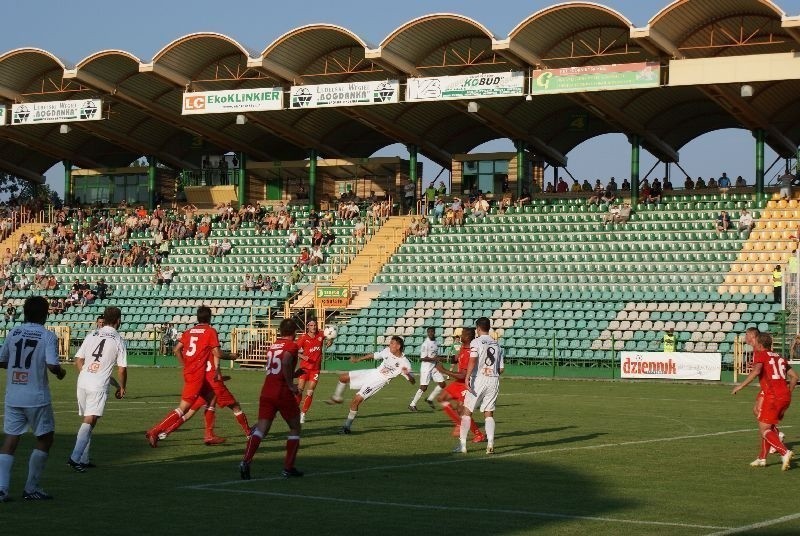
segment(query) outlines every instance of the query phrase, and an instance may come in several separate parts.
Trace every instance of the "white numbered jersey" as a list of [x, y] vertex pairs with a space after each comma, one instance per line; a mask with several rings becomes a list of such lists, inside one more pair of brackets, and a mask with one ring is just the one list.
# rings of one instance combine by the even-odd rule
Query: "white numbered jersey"
[[76, 358], [84, 358], [84, 363], [78, 378], [77, 388], [93, 391], [102, 391], [108, 388], [109, 381], [115, 365], [121, 367], [127, 367], [127, 351], [125, 341], [113, 327], [105, 326], [89, 333], [76, 354]]
[[0, 351], [0, 362], [8, 362], [5, 401], [6, 406], [23, 407], [38, 407], [50, 404], [51, 398], [49, 387], [47, 365], [58, 365], [57, 336], [39, 324], [25, 323], [12, 329], [8, 334]]
[[387, 348], [374, 354], [374, 359], [382, 361], [375, 370], [383, 378], [388, 381], [404, 372], [408, 373], [411, 369], [411, 364], [403, 353], [398, 357], [391, 353], [390, 349]]
[[476, 360], [472, 376], [473, 379], [481, 377], [500, 377], [500, 372], [504, 367], [504, 352], [497, 342], [491, 337], [487, 335], [483, 335], [473, 340], [470, 345], [470, 358]]
[[421, 346], [420, 355], [421, 358], [432, 358], [438, 355], [439, 348], [438, 343], [434, 340], [426, 339]]

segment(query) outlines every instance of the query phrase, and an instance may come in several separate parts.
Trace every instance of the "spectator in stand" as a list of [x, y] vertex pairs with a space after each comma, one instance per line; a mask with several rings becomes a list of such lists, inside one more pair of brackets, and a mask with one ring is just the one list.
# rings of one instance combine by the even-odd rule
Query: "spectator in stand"
[[746, 182], [741, 175], [739, 176], [738, 176], [735, 183], [735, 187], [738, 188], [744, 188], [747, 186]]
[[738, 232], [750, 232], [754, 227], [754, 223], [752, 215], [745, 207], [741, 211], [737, 226]]
[[603, 187], [599, 179], [597, 179], [593, 188], [593, 192], [602, 195], [605, 189]]
[[[320, 222], [320, 217], [318, 213], [315, 209], [311, 209], [307, 221], [306, 225], [308, 229], [313, 229], [318, 227]], [[343, 209], [346, 205], [341, 204], [340, 207], [340, 219], [343, 213]]]
[[164, 282], [163, 275], [160, 267], [156, 266], [154, 274], [153, 277], [153, 281], [154, 285], [156, 285], [160, 288], [163, 286]]
[[313, 247], [320, 246], [322, 242], [323, 238], [322, 231], [318, 228], [314, 228], [312, 232], [311, 241], [312, 248]]
[[226, 256], [231, 253], [232, 248], [232, 244], [229, 238], [225, 237], [219, 247], [219, 256]]
[[613, 203], [616, 199], [616, 196], [610, 189], [606, 188], [600, 200], [602, 202], [605, 204], [609, 204]]
[[690, 176], [687, 175], [685, 179], [684, 188], [686, 190], [693, 190], [695, 187], [694, 181], [692, 180]]
[[334, 232], [332, 227], [329, 227], [324, 233], [322, 238], [321, 245], [326, 246], [330, 246], [335, 242], [336, 236]]
[[319, 245], [312, 248], [310, 264], [313, 265], [321, 265], [324, 261], [324, 255], [320, 246]]
[[651, 203], [660, 204], [662, 197], [662, 186], [661, 182], [657, 179], [655, 179], [652, 185], [650, 190], [650, 194], [647, 199], [647, 203]]
[[707, 188], [711, 189], [715, 189], [718, 188], [718, 184], [715, 178], [714, 177], [710, 177], [708, 181]]
[[476, 218], [485, 218], [489, 211], [489, 204], [487, 200], [480, 194], [473, 207], [472, 215]]
[[446, 186], [443, 180], [441, 180], [438, 187], [436, 191], [437, 196], [442, 196], [446, 195], [447, 191]]
[[293, 285], [297, 284], [302, 278], [303, 274], [301, 268], [299, 264], [295, 264], [292, 269], [289, 278], [290, 284]]
[[632, 206], [628, 203], [624, 203], [620, 208], [619, 212], [616, 217], [614, 223], [627, 223], [630, 217], [632, 210]]
[[425, 191], [426, 211], [429, 215], [434, 205], [437, 191], [434, 186], [434, 182], [433, 180]]
[[210, 227], [210, 222], [201, 221], [197, 228], [196, 234], [197, 238], [204, 239], [208, 237], [210, 233], [211, 225]]
[[545, 190], [545, 193], [551, 194], [549, 193], [555, 193], [555, 187], [553, 183], [547, 183]]
[[320, 223], [320, 227], [324, 229], [333, 226], [335, 221], [335, 212], [332, 210], [330, 210], [321, 215], [319, 225]]
[[353, 236], [357, 239], [363, 239], [365, 236], [365, 232], [366, 230], [364, 222], [357, 218], [353, 230]]
[[292, 229], [290, 232], [288, 237], [286, 246], [290, 248], [294, 248], [297, 247], [299, 236], [296, 230], [297, 229]]
[[263, 292], [269, 292], [273, 291], [273, 288], [272, 283], [269, 277], [262, 277], [260, 274], [258, 277], [263, 280], [262, 281], [261, 290]]
[[727, 231], [730, 227], [731, 223], [730, 217], [726, 211], [722, 211], [719, 215], [716, 220], [716, 228], [718, 235], [722, 233]]
[[6, 306], [4, 313], [4, 321], [7, 326], [10, 321], [11, 324], [15, 323], [17, 314], [15, 306], [10, 302]]
[[168, 266], [162, 267], [162, 273], [164, 284], [168, 289], [174, 277], [174, 269]]
[[95, 287], [94, 292], [98, 299], [104, 300], [106, 298], [108, 291], [108, 287], [105, 282], [104, 278], [100, 278], [97, 283]]
[[410, 181], [404, 186], [404, 197], [406, 210], [410, 210], [414, 203], [415, 186], [414, 183]]
[[461, 199], [456, 197], [453, 201], [451, 208], [453, 212], [453, 225], [463, 226], [464, 222], [464, 208]]
[[443, 199], [440, 197], [436, 197], [432, 213], [432, 216], [440, 220], [443, 216], [446, 208]]
[[573, 183], [570, 188], [570, 192], [573, 193], [580, 192], [581, 190], [581, 186], [578, 180], [574, 178], [573, 179]]
[[586, 192], [592, 192], [592, 187], [588, 180], [589, 179], [584, 179], [584, 180], [581, 187], [581, 191]]
[[621, 190], [624, 191], [630, 191], [630, 184], [627, 178], [624, 178], [622, 183], [621, 186]]
[[252, 275], [248, 273], [245, 275], [242, 287], [242, 290], [249, 292], [255, 292], [255, 282], [253, 279]]
[[615, 222], [619, 214], [620, 210], [620, 205], [613, 205], [609, 208], [608, 212], [604, 214], [602, 220], [605, 225]]
[[707, 188], [707, 187], [706, 183], [702, 177], [698, 177], [697, 181], [695, 183], [695, 189], [703, 189]]
[[724, 189], [728, 188], [732, 185], [731, 184], [730, 180], [725, 172], [724, 171], [718, 181], [718, 186], [720, 189]]
[[416, 234], [416, 235], [421, 237], [425, 237], [428, 235], [430, 228], [430, 224], [428, 219], [424, 216], [420, 219]]
[[24, 272], [19, 279], [17, 284], [17, 288], [20, 290], [24, 291], [29, 289], [31, 285], [31, 281], [30, 280]]
[[662, 189], [665, 191], [671, 191], [674, 189], [672, 184], [669, 178], [665, 177], [663, 181], [663, 184]]
[[513, 205], [513, 197], [511, 193], [507, 193], [503, 195], [503, 196], [499, 204], [498, 209], [498, 214], [505, 214], [509, 208]]
[[615, 177], [612, 176], [609, 182], [607, 187], [612, 193], [616, 194], [618, 189], [618, 186], [615, 180]]
[[792, 196], [792, 185], [795, 179], [795, 175], [791, 173], [787, 172], [780, 177], [779, 177], [778, 181], [780, 185], [780, 194], [781, 198], [786, 199], [790, 199]]
[[215, 240], [213, 240], [209, 245], [208, 250], [207, 252], [209, 257], [216, 257], [221, 255], [220, 252], [220, 244]]
[[310, 264], [311, 258], [309, 251], [307, 247], [302, 247], [300, 255], [297, 262], [298, 265], [303, 266]]
[[568, 192], [569, 188], [567, 183], [564, 181], [563, 177], [559, 177], [558, 182], [556, 188], [556, 192], [559, 193], [564, 193]]

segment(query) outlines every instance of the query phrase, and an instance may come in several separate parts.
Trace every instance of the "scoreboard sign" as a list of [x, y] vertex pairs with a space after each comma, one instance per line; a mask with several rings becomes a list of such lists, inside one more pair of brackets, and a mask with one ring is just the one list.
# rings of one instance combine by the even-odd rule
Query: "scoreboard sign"
[[350, 291], [348, 287], [317, 287], [316, 292], [316, 296], [317, 304], [327, 307], [345, 307], [349, 304], [350, 298]]

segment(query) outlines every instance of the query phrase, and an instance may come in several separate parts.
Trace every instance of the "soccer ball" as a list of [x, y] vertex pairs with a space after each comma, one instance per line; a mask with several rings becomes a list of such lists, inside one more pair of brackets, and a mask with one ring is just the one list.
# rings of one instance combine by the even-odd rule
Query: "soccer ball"
[[337, 335], [337, 330], [335, 326], [331, 325], [325, 327], [323, 333], [325, 337], [326, 338], [331, 339], [335, 339]]

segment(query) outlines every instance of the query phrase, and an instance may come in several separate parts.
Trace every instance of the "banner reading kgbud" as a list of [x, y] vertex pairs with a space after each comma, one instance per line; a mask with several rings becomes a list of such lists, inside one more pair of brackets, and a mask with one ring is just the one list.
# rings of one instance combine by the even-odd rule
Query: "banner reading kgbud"
[[621, 378], [651, 378], [689, 380], [721, 380], [721, 353], [696, 353], [674, 352], [669, 353], [657, 352], [621, 352]]
[[516, 72], [503, 72], [497, 73], [418, 78], [411, 78], [407, 79], [406, 101], [429, 101], [518, 96], [524, 95], [525, 76], [522, 71]]
[[12, 104], [12, 125], [29, 124], [56, 123], [98, 120], [102, 120], [102, 99], [89, 99], [87, 100], [73, 100]]
[[344, 106], [367, 105], [399, 102], [399, 80], [387, 80], [385, 81], [373, 81], [297, 86], [292, 86], [290, 90], [290, 108], [311, 108]]
[[235, 113], [276, 110], [283, 109], [282, 88], [278, 87], [222, 91], [188, 92], [183, 94], [182, 109], [182, 115], [190, 115], [224, 113]]

